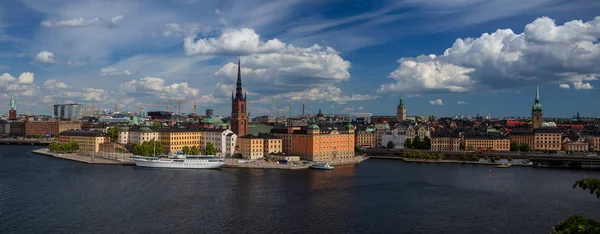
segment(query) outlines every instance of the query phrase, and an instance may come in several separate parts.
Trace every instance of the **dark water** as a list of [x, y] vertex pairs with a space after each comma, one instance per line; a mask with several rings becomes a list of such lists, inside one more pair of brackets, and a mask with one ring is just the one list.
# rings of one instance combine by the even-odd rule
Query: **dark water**
[[570, 187], [575, 179], [600, 176], [599, 172], [514, 167], [502, 169], [484, 166], [461, 165], [409, 164], [397, 161], [371, 160], [356, 166], [339, 166], [333, 171], [302, 170], [298, 171], [227, 169], [219, 170], [177, 170], [143, 169], [127, 166], [89, 165], [27, 153], [33, 148], [25, 146], [0, 146], [0, 233], [309, 233], [549, 233], [551, 226], [573, 214], [580, 213], [600, 221], [600, 201], [587, 192]]

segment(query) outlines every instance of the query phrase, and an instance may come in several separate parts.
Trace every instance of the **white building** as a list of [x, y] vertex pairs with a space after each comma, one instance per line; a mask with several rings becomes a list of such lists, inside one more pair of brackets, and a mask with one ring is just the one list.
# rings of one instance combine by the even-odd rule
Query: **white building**
[[229, 157], [233, 156], [236, 147], [237, 135], [229, 129], [207, 129], [202, 131], [202, 149], [206, 149], [207, 143], [212, 143], [215, 147], [217, 156], [222, 156]]
[[387, 147], [388, 142], [391, 141], [394, 143], [396, 149], [403, 149], [404, 147], [405, 142], [407, 138], [406, 132], [404, 132], [398, 129], [396, 129], [387, 132], [381, 136], [381, 140], [380, 145], [386, 147]]
[[349, 120], [352, 122], [362, 122], [371, 123], [371, 118], [372, 114], [370, 113], [350, 113], [349, 116]]
[[147, 141], [153, 140], [154, 139], [159, 140], [159, 133], [153, 130], [146, 126], [141, 127], [138, 129], [130, 129], [126, 126], [121, 126], [123, 127], [119, 127], [118, 138], [118, 142], [121, 144], [141, 144]]

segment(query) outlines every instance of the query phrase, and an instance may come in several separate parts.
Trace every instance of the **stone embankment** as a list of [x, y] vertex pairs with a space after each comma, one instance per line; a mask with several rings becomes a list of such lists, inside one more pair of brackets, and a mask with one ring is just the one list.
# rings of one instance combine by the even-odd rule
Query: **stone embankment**
[[38, 149], [33, 151], [33, 153], [43, 155], [64, 159], [85, 163], [92, 164], [117, 165], [129, 164], [118, 160], [101, 157], [94, 154], [74, 153], [59, 153], [51, 152], [47, 149]]
[[[506, 162], [499, 162], [471, 161], [449, 160], [439, 160], [419, 159], [415, 159], [398, 157], [388, 156], [369, 156], [369, 158], [376, 159], [382, 159], [401, 160], [406, 162], [423, 163], [449, 163], [468, 164], [491, 165], [502, 165], [508, 163]], [[511, 163], [511, 166], [515, 166], [538, 167], [548, 167], [545, 165], [535, 165], [525, 164], [515, 163]]]

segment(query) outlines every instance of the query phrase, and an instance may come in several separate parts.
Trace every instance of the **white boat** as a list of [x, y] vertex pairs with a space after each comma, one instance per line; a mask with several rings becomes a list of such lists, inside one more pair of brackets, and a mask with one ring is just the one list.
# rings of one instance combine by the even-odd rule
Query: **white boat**
[[327, 170], [332, 170], [335, 168], [327, 163], [314, 163], [309, 166], [309, 167], [314, 169]]
[[164, 156], [156, 157], [134, 156], [131, 157], [132, 161], [139, 167], [164, 168], [171, 168], [194, 169], [216, 169], [220, 168], [226, 164], [223, 160], [214, 156], [209, 155], [205, 156], [191, 156], [180, 155], [176, 156]]

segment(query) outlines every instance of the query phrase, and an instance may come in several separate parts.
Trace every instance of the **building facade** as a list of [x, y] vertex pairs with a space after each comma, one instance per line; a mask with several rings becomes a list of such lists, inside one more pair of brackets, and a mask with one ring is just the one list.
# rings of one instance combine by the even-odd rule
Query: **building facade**
[[539, 85], [536, 84], [536, 95], [532, 109], [532, 122], [533, 128], [540, 128], [543, 122], [543, 115], [542, 106], [540, 102], [539, 93]]
[[43, 136], [50, 135], [54, 136], [58, 134], [59, 127], [58, 126], [58, 121], [26, 121], [25, 124], [25, 136], [30, 136], [28, 137], [37, 136]]
[[470, 136], [464, 138], [465, 144], [465, 149], [469, 150], [484, 151], [510, 151], [510, 139], [506, 137], [498, 136]]
[[282, 153], [282, 139], [277, 137], [273, 135], [262, 135], [258, 137], [262, 137], [264, 145], [263, 148], [264, 152], [263, 153], [264, 156], [267, 156], [271, 154], [278, 154]]
[[159, 139], [164, 149], [166, 154], [176, 154], [181, 151], [185, 146], [190, 147], [196, 147], [200, 149], [202, 145], [202, 133], [200, 129], [188, 128], [161, 128], [157, 130], [159, 134]]
[[349, 116], [349, 121], [352, 122], [370, 123], [371, 123], [371, 118], [372, 114], [370, 113], [350, 113]]
[[562, 139], [562, 147], [561, 149], [565, 151], [578, 152], [588, 152], [589, 148], [587, 143], [586, 143], [582, 137], [575, 135], [571, 135], [573, 136], [563, 136]]
[[402, 96], [399, 101], [399, 105], [397, 107], [397, 119], [398, 121], [402, 121], [406, 120], [406, 107], [404, 103], [404, 99]]
[[373, 148], [377, 147], [377, 136], [375, 132], [373, 131], [357, 131], [356, 136], [355, 142], [356, 146], [361, 147], [368, 147]]
[[100, 152], [100, 145], [106, 143], [110, 141], [106, 134], [101, 132], [92, 131], [74, 130], [69, 130], [61, 133], [59, 138], [60, 144], [70, 143], [68, 142], [74, 141], [78, 143], [80, 147], [79, 151], [86, 152]]
[[530, 146], [532, 150], [535, 146], [535, 136], [534, 131], [528, 130], [529, 129], [524, 129], [522, 130], [515, 130], [511, 131], [509, 137], [511, 142], [514, 142], [520, 145], [526, 144]]
[[292, 146], [292, 151], [304, 160], [315, 161], [326, 161], [338, 159], [349, 159], [354, 157], [354, 126], [350, 125], [344, 126], [319, 126], [315, 123], [312, 124], [299, 130], [295, 130], [292, 136], [293, 145]]
[[237, 139], [237, 135], [232, 131], [228, 129], [203, 129], [202, 136], [202, 145], [201, 149], [205, 150], [208, 143], [212, 143], [215, 148], [217, 156], [229, 157], [233, 156], [235, 151]]
[[402, 132], [398, 129], [394, 129], [391, 131], [389, 131], [382, 135], [380, 145], [386, 147], [390, 141], [394, 144], [394, 148], [397, 149], [404, 149], [404, 145], [406, 141], [407, 137], [406, 132]]
[[247, 135], [248, 125], [247, 127], [248, 122], [247, 115], [246, 95], [243, 95], [242, 91], [241, 68], [241, 64], [238, 58], [238, 68], [236, 88], [235, 97], [232, 92], [232, 105], [231, 124], [231, 128], [235, 134], [239, 137]]
[[591, 151], [600, 151], [600, 135], [598, 134], [589, 134], [591, 135], [586, 135], [584, 140], [585, 140], [586, 143], [588, 143], [590, 152]]
[[432, 134], [431, 141], [431, 150], [434, 151], [459, 151], [461, 146], [462, 138], [461, 138], [459, 133], [457, 132], [440, 132], [438, 133]]
[[562, 133], [561, 129], [555, 128], [536, 128], [534, 137], [535, 145], [534, 150], [561, 150], [562, 146]]
[[74, 120], [81, 117], [86, 116], [91, 116], [95, 115], [97, 109], [94, 105], [90, 104], [84, 104], [72, 103], [70, 104], [57, 104], [53, 105], [53, 116], [55, 119], [68, 120]]
[[282, 150], [284, 154], [288, 155], [293, 154], [293, 132], [297, 130], [301, 130], [301, 127], [278, 127], [270, 130], [270, 133], [275, 136], [281, 139], [282, 139]]
[[238, 153], [241, 154], [244, 159], [254, 160], [264, 158], [264, 139], [260, 137], [249, 135], [237, 138], [238, 144]]

